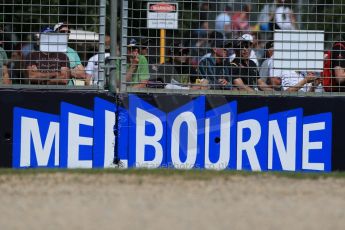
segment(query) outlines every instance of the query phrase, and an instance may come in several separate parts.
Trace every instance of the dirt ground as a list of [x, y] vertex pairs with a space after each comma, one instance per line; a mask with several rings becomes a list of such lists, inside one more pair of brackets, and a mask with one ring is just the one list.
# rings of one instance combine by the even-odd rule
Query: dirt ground
[[294, 179], [271, 175], [241, 175], [217, 176], [206, 179], [185, 178], [179, 175], [172, 176], [112, 174], [62, 173], [41, 173], [29, 175], [13, 174], [0, 175], [0, 230], [15, 229], [152, 229], [262, 229], [268, 230], [273, 229], [323, 229], [341, 230], [345, 229], [345, 178], [303, 179]]

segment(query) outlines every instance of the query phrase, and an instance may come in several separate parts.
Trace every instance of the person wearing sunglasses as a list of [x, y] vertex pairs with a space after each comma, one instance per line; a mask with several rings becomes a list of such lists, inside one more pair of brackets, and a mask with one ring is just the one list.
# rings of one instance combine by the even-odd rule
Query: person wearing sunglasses
[[[81, 83], [77, 83], [83, 85], [90, 85], [90, 81], [91, 77], [90, 75], [86, 73], [85, 69], [81, 62], [80, 58], [78, 54], [75, 50], [68, 46], [67, 49], [66, 55], [68, 56], [70, 64], [71, 74], [71, 78], [74, 78], [74, 81], [71, 81], [70, 85], [71, 84], [76, 84], [71, 82], [79, 82]], [[57, 33], [63, 33], [70, 34], [70, 30], [68, 24], [64, 22], [58, 22], [54, 27], [54, 31]]]
[[248, 41], [241, 38], [235, 42], [234, 49], [236, 56], [234, 60], [230, 64], [231, 68], [230, 74], [233, 79], [233, 84], [238, 90], [252, 92], [257, 88], [259, 76], [259, 72], [257, 66], [254, 61], [250, 59], [251, 45], [252, 44]]

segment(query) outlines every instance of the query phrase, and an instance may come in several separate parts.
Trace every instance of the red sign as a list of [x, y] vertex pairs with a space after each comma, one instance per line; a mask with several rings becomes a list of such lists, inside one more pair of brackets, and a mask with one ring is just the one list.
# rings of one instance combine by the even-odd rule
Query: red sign
[[159, 12], [161, 13], [175, 11], [176, 9], [176, 5], [174, 4], [158, 3], [159, 4], [151, 5], [150, 4], [150, 9], [148, 10], [152, 11]]

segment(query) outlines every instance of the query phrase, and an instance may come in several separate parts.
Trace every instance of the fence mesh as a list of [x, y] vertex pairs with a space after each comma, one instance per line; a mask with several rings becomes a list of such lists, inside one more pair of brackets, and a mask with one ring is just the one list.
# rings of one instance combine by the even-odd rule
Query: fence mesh
[[[338, 94], [345, 91], [344, 50], [344, 1], [340, 0], [212, 0], [197, 1], [193, 0], [163, 1], [128, 0], [3, 0], [0, 4], [0, 68], [1, 78], [0, 87], [23, 87], [54, 86], [66, 88], [93, 88], [102, 89], [115, 84], [123, 92], [142, 92], [205, 93], [240, 94], [244, 93], [265, 94], [304, 94], [321, 95]], [[115, 28], [105, 27], [113, 13], [120, 18]], [[118, 30], [117, 42], [119, 46], [110, 43], [109, 30]], [[114, 1], [119, 6], [118, 11], [104, 10]], [[114, 46], [119, 59], [114, 58], [108, 49]], [[108, 58], [116, 61], [108, 69], [104, 69]]]
[[99, 67], [97, 62], [104, 63], [104, 60], [96, 60], [97, 57], [93, 59], [93, 63], [88, 61], [93, 56], [99, 53], [99, 44], [104, 45], [104, 41], [101, 41], [99, 32], [101, 27], [106, 25], [100, 25], [100, 16], [101, 8], [105, 7], [105, 1], [93, 0], [3, 0], [0, 4], [0, 40], [1, 46], [0, 50], [1, 86], [4, 87], [20, 86], [24, 87], [30, 85], [33, 87], [45, 85], [46, 87], [51, 86], [59, 86], [63, 88], [79, 86], [87, 86], [99, 88], [103, 88], [103, 79], [98, 78]]
[[343, 13], [345, 9], [344, 1], [340, 0], [247, 0], [235, 1], [231, 0], [205, 1], [141, 1], [129, 0], [122, 3], [122, 33], [121, 46], [122, 60], [121, 71], [121, 91], [167, 92], [240, 94], [244, 93], [265, 94], [297, 94], [328, 95], [345, 91], [344, 50], [343, 40], [345, 31]]

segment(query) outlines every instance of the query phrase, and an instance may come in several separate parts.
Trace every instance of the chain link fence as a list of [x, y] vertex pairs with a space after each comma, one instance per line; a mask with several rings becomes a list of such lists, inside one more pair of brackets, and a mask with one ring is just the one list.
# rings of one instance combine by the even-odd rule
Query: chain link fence
[[105, 32], [106, 0], [92, 0], [3, 0], [0, 4], [0, 54], [1, 82], [0, 87], [49, 87], [67, 89], [103, 89], [107, 86], [104, 76], [105, 50], [109, 47], [110, 43], [105, 44], [106, 39]]
[[[171, 1], [121, 0], [3, 0], [0, 4], [0, 57], [1, 78], [0, 87], [51, 87], [71, 89], [107, 89], [113, 86], [119, 88], [120, 92], [158, 92], [202, 94], [301, 94], [322, 95], [339, 94], [345, 90], [344, 51], [343, 37], [345, 29], [343, 21], [344, 3], [340, 0], [242, 0], [238, 1], [228, 0], [185, 0]], [[120, 18], [114, 25], [108, 26], [110, 18]], [[110, 5], [115, 3], [118, 9], [110, 10]], [[115, 30], [115, 38], [108, 37]], [[109, 68], [105, 68], [109, 59]]]
[[202, 94], [208, 93], [215, 94], [296, 94], [325, 95], [338, 94], [345, 91], [345, 69], [343, 40], [345, 29], [344, 17], [345, 3], [340, 0], [306, 0], [241, 0], [171, 1], [123, 0], [122, 5], [122, 31], [121, 41], [121, 92], [158, 92]]

